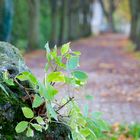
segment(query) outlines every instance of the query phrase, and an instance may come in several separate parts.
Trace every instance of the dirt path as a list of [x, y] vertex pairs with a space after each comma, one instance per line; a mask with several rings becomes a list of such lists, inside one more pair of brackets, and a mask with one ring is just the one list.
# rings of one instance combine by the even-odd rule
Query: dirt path
[[[74, 42], [72, 44], [74, 50], [78, 50], [82, 52], [81, 61], [80, 59], [81, 65], [81, 69], [87, 71], [89, 76], [89, 80], [86, 88], [84, 92], [80, 94], [80, 98], [79, 102], [82, 106], [82, 104], [89, 104], [90, 108], [90, 111], [99, 111], [103, 112], [103, 118], [107, 119], [108, 121], [113, 123], [116, 122], [125, 122], [129, 123], [134, 122], [140, 122], [140, 61], [139, 61], [132, 57], [132, 55], [127, 53], [123, 51], [125, 46], [127, 42], [127, 37], [123, 36], [119, 34], [105, 34], [98, 37], [92, 37]], [[45, 51], [36, 51], [25, 56], [25, 59], [28, 65], [41, 80], [43, 76], [43, 67], [45, 63]], [[94, 96], [94, 100], [89, 100], [88, 102], [85, 98], [85, 95], [90, 95]]]

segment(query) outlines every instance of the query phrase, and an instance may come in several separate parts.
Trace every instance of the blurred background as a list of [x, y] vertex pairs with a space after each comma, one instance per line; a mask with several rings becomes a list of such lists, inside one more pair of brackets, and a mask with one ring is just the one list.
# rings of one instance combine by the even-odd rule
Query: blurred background
[[[42, 48], [47, 41], [49, 41], [52, 47], [55, 44], [62, 44], [62, 43], [96, 34], [108, 32], [118, 32], [123, 33], [129, 35], [130, 31], [131, 22], [134, 22], [131, 19], [133, 10], [137, 11], [136, 7], [136, 0], [21, 0], [23, 1], [15, 0], [0, 0], [0, 40], [9, 41], [19, 48], [25, 50], [33, 50], [38, 48]], [[130, 2], [132, 3], [130, 8]]]
[[139, 0], [0, 0], [0, 41], [8, 41], [24, 52], [24, 56], [27, 64], [32, 70], [35, 75], [42, 81], [44, 73], [43, 69], [46, 61], [45, 56], [44, 45], [48, 40], [52, 48], [56, 43], [59, 46], [66, 42], [72, 42], [72, 49], [82, 51], [81, 62], [81, 69], [87, 71], [89, 76], [89, 80], [86, 88], [81, 91], [80, 94], [76, 93], [78, 100], [83, 108], [83, 104], [89, 106], [89, 111], [99, 111], [103, 112], [103, 117], [111, 123], [120, 122], [124, 122], [128, 123], [135, 122], [140, 122], [140, 52], [139, 54], [140, 46], [140, 4]]

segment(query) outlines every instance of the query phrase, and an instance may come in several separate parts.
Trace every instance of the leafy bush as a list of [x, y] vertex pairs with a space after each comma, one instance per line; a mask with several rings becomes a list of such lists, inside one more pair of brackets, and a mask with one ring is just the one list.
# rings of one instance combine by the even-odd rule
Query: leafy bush
[[[30, 71], [25, 71], [19, 74], [13, 79], [8, 79], [8, 73], [4, 73], [4, 79], [7, 84], [17, 84], [22, 88], [21, 82], [29, 81], [31, 88], [25, 88], [26, 95], [23, 100], [29, 100], [29, 103], [27, 105], [23, 105], [21, 109], [24, 119], [17, 124], [15, 128], [16, 132], [25, 134], [28, 137], [34, 137], [36, 134], [36, 132], [42, 133], [47, 132], [48, 134], [51, 129], [50, 126], [51, 123], [63, 124], [69, 128], [70, 128], [71, 134], [69, 137], [70, 139], [79, 140], [90, 140], [97, 139], [103, 135], [103, 131], [107, 130], [108, 126], [104, 121], [100, 118], [98, 113], [90, 115], [86, 109], [84, 115], [83, 115], [74, 98], [68, 95], [60, 101], [56, 101], [56, 95], [60, 92], [58, 87], [61, 85], [66, 86], [72, 89], [79, 88], [83, 86], [86, 82], [88, 77], [86, 73], [78, 69], [79, 65], [79, 60], [80, 52], [75, 52], [70, 49], [70, 43], [64, 44], [59, 53], [56, 46], [51, 51], [47, 42], [45, 46], [46, 50], [46, 55], [47, 63], [45, 67], [45, 75], [43, 83], [37, 80], [37, 79]], [[2, 87], [1, 87], [5, 92], [8, 97], [8, 92]], [[35, 91], [35, 94], [30, 94], [32, 90]]]

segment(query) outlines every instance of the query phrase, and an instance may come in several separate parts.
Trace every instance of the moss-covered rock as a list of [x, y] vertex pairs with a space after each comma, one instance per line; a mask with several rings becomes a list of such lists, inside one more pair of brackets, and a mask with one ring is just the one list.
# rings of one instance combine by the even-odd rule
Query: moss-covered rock
[[21, 55], [18, 49], [16, 48], [12, 45], [8, 43], [4, 42], [0, 42], [0, 74], [2, 71], [6, 71], [7, 70], [10, 74], [13, 77], [20, 72], [29, 70], [25, 64]]
[[[22, 88], [21, 90], [18, 85], [15, 84], [14, 87], [12, 84], [11, 86], [4, 82], [3, 75], [4, 72], [8, 72], [10, 78], [15, 78], [15, 76], [19, 73], [23, 71], [29, 71], [29, 70], [26, 65], [25, 65], [22, 57], [18, 49], [11, 45], [11, 44], [4, 42], [0, 42], [0, 139], [6, 139], [14, 138], [15, 133], [14, 129], [16, 124], [18, 123], [16, 122], [22, 118], [21, 112], [22, 113], [20, 108], [21, 104], [25, 104], [22, 101], [22, 96], [24, 96], [24, 92]], [[6, 90], [9, 95], [8, 97], [5, 92]], [[3, 90], [4, 88], [5, 90], [5, 91]]]
[[[34, 135], [36, 136], [32, 138], [28, 138], [23, 134], [18, 135], [15, 131], [15, 126], [16, 126], [18, 122], [25, 120], [25, 119], [21, 110], [21, 106], [22, 107], [27, 105], [30, 106], [30, 104], [24, 100], [23, 99], [26, 95], [25, 87], [32, 88], [30, 85], [29, 81], [23, 82], [23, 83], [19, 81], [20, 85], [19, 84], [15, 82], [15, 76], [21, 72], [25, 71], [29, 71], [28, 67], [26, 66], [22, 57], [18, 49], [11, 45], [11, 44], [4, 42], [0, 42], [0, 140], [20, 140], [18, 139], [27, 140], [71, 140], [71, 138], [69, 137], [71, 133], [69, 127], [63, 124], [57, 123], [50, 123], [49, 126], [48, 130], [46, 132], [40, 133], [39, 132]], [[14, 83], [14, 85], [10, 85], [5, 82], [3, 78], [3, 74], [4, 72], [8, 72], [8, 76], [13, 79]], [[36, 93], [33, 89], [31, 93], [31, 94], [35, 94]], [[8, 97], [6, 93], [6, 91], [8, 93]]]

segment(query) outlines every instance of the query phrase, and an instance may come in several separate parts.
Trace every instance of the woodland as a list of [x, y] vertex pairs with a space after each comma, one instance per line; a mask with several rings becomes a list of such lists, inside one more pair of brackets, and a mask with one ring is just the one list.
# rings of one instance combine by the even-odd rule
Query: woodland
[[140, 53], [140, 0], [0, 0], [0, 140], [92, 140], [139, 140], [140, 138]]

